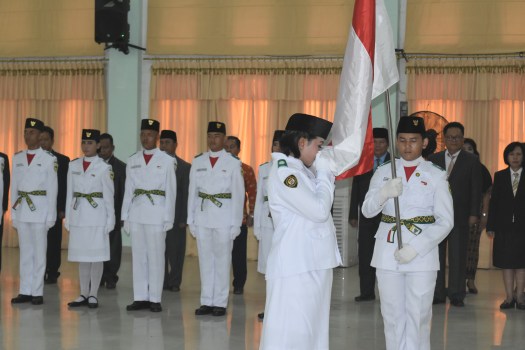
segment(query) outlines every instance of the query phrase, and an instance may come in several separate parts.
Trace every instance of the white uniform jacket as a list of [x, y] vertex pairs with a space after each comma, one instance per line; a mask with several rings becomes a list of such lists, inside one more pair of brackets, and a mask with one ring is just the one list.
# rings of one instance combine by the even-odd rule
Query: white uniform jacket
[[[3, 203], [4, 189], [4, 187], [3, 176], [0, 175], [0, 203]], [[0, 174], [2, 174], [3, 174], [4, 168], [5, 167], [4, 158], [0, 157]], [[7, 195], [6, 193], [5, 195]], [[3, 215], [3, 212], [2, 213]]]
[[279, 278], [316, 270], [330, 269], [340, 265], [341, 261], [336, 239], [336, 232], [331, 213], [335, 187], [333, 174], [326, 172], [318, 172], [317, 176], [304, 166], [301, 160], [278, 153], [272, 153], [273, 159], [268, 182], [268, 194], [271, 213], [275, 228], [272, 244], [267, 264], [266, 279]]
[[[398, 264], [394, 256], [395, 251], [398, 247], [394, 223], [387, 223], [382, 220], [375, 236], [376, 241], [371, 266], [381, 269], [399, 271], [434, 271], [439, 270], [438, 244], [448, 235], [453, 226], [453, 203], [445, 171], [420, 157], [419, 164], [407, 183], [403, 161], [396, 158], [396, 167], [397, 177], [402, 178], [403, 192], [399, 197], [400, 219], [405, 220], [415, 219], [419, 223], [409, 224], [411, 231], [403, 223], [401, 227], [403, 244], [412, 246], [419, 254], [409, 264]], [[379, 191], [387, 181], [391, 179], [391, 167], [390, 162], [386, 162], [377, 169], [373, 176], [362, 207], [362, 212], [365, 217], [371, 218], [382, 212], [384, 216], [395, 217], [394, 200], [389, 198], [385, 203], [380, 203]], [[433, 224], [427, 219], [433, 217]]]
[[[188, 201], [188, 225], [210, 228], [224, 228], [241, 227], [243, 216], [243, 208], [245, 196], [244, 182], [241, 165], [241, 161], [224, 150], [213, 153], [219, 157], [212, 169], [210, 161], [210, 152], [206, 152], [196, 156], [193, 161], [190, 173], [190, 179]], [[225, 194], [227, 198], [220, 198], [220, 196], [215, 197], [216, 203], [209, 199], [203, 199], [202, 197], [208, 195], [218, 195]]]
[[254, 227], [253, 225], [254, 234], [259, 240], [260, 238], [262, 228], [268, 229], [273, 231], [274, 227], [273, 221], [270, 214], [270, 208], [268, 198], [268, 179], [271, 167], [272, 162], [267, 162], [259, 166], [257, 185], [257, 194], [255, 203], [254, 216]]
[[[30, 165], [28, 165], [27, 156], [27, 149], [14, 154], [11, 181], [11, 193], [10, 197], [12, 209], [11, 213], [11, 217], [14, 223], [19, 222], [44, 223], [56, 222], [57, 212], [56, 213], [57, 203], [58, 184], [57, 177], [58, 164], [55, 156], [39, 147], [36, 151]], [[24, 197], [19, 196], [19, 191], [27, 193]]]
[[66, 227], [74, 226], [89, 227], [93, 226], [100, 227], [107, 227], [112, 229], [115, 225], [114, 198], [114, 188], [112, 167], [96, 156], [84, 173], [83, 162], [84, 158], [78, 158], [70, 162], [67, 177], [66, 212]]
[[159, 225], [163, 226], [169, 230], [173, 226], [175, 213], [176, 191], [177, 193], [175, 171], [176, 163], [175, 158], [158, 149], [154, 150], [153, 155], [147, 165], [144, 158], [143, 151], [139, 151], [129, 157], [126, 168], [126, 173], [125, 192], [122, 207], [122, 220], [140, 224]]

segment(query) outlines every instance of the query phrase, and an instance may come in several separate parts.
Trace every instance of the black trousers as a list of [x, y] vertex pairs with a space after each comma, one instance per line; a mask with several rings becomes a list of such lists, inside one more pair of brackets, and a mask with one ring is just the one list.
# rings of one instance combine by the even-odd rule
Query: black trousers
[[358, 240], [359, 275], [360, 281], [360, 296], [368, 297], [369, 296], [375, 296], [376, 269], [374, 267], [370, 266], [373, 254], [375, 242], [374, 236], [380, 223], [372, 222], [368, 219], [360, 217], [362, 221], [368, 221], [359, 225]]
[[248, 228], [244, 223], [241, 227], [240, 234], [234, 239], [232, 253], [233, 282], [234, 289], [243, 289], [247, 278], [247, 236]]
[[59, 270], [61, 263], [61, 254], [62, 232], [62, 219], [57, 219], [54, 226], [48, 230], [47, 239], [46, 264], [46, 276], [51, 279], [58, 278], [60, 274]]
[[165, 264], [164, 287], [180, 287], [182, 279], [182, 275], [185, 256], [186, 248], [186, 227], [180, 227], [176, 223], [171, 230], [167, 231], [166, 238]]
[[118, 230], [114, 230], [109, 233], [110, 247], [110, 260], [104, 262], [104, 267], [102, 281], [107, 282], [112, 282], [117, 283], [118, 279], [118, 275], [117, 274], [120, 268], [121, 263], [122, 245], [122, 240], [121, 231], [119, 228]]
[[[466, 282], [467, 244], [468, 246], [469, 232], [468, 225], [461, 227], [455, 226], [449, 234], [446, 239], [439, 244], [439, 248], [440, 270], [438, 271], [434, 296], [440, 299], [444, 299], [448, 294], [448, 297], [463, 300], [465, 296]], [[448, 246], [448, 264], [449, 268], [448, 279], [448, 288], [445, 288], [446, 258]]]

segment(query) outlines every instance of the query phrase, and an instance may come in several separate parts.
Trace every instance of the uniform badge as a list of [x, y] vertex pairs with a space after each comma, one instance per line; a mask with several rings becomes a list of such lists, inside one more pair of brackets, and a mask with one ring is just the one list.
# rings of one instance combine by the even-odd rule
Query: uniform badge
[[427, 186], [427, 182], [423, 181], [421, 181], [422, 184], [426, 186]]
[[418, 172], [417, 171], [415, 175], [417, 176], [415, 177], [420, 177], [420, 173]]
[[86, 132], [86, 135], [89, 139], [91, 136], [91, 132]]
[[298, 182], [297, 178], [293, 175], [289, 175], [284, 181], [284, 184], [288, 187], [292, 188], [296, 188], [298, 184]]
[[148, 123], [151, 127], [153, 125], [154, 121], [155, 120], [150, 120], [152, 119], [148, 120]]
[[283, 159], [278, 160], [278, 164], [277, 162], [278, 167], [287, 167], [287, 162]]
[[33, 127], [37, 124], [36, 123], [35, 121], [30, 121], [31, 126]]
[[114, 180], [114, 173], [111, 169], [109, 173], [110, 175], [110, 179], [113, 180]]
[[54, 171], [57, 172], [58, 168], [58, 164], [55, 160], [54, 165]]

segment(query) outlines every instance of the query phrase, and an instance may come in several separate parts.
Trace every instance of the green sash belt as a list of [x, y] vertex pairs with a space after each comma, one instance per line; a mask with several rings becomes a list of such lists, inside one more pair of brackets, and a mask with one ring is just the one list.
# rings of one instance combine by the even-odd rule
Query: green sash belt
[[165, 191], [159, 190], [149, 190], [139, 189], [135, 189], [133, 199], [141, 195], [146, 195], [152, 204], [153, 205], [154, 205], [154, 201], [152, 195], [162, 196], [164, 197], [165, 195]]
[[205, 200], [209, 200], [218, 207], [222, 207], [222, 203], [216, 199], [231, 199], [231, 193], [224, 193], [214, 194], [212, 195], [201, 192], [199, 192], [198, 195], [202, 199], [201, 206], [201, 211], [203, 211], [203, 204]]
[[76, 210], [78, 206], [78, 201], [77, 203], [78, 198], [86, 198], [89, 203], [93, 208], [97, 208], [98, 204], [92, 199], [95, 198], [103, 198], [103, 193], [99, 192], [95, 192], [88, 194], [86, 194], [78, 192], [74, 192], [72, 196], [76, 199], [74, 204], [73, 209]]
[[[411, 233], [415, 235], [419, 235], [423, 230], [415, 224], [431, 224], [435, 222], [435, 216], [418, 216], [413, 218], [407, 219], [401, 219], [400, 224], [405, 226]], [[381, 218], [381, 222], [387, 223], [391, 223], [396, 224], [396, 218], [385, 214], [382, 214]], [[391, 243], [393, 243], [394, 236], [393, 234], [398, 229], [395, 224], [390, 231], [387, 240]]]
[[37, 209], [36, 208], [33, 202], [30, 197], [31, 196], [46, 196], [47, 192], [44, 190], [37, 190], [35, 191], [28, 192], [22, 191], [18, 191], [18, 196], [19, 196], [16, 201], [12, 208], [16, 210], [16, 207], [25, 199], [31, 211], [35, 211]]

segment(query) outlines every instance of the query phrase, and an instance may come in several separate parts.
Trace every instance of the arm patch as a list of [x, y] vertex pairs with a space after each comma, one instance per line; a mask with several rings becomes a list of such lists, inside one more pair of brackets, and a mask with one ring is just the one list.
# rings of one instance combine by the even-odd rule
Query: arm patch
[[287, 163], [286, 160], [282, 159], [278, 160], [278, 164], [277, 162], [278, 167], [287, 167]]
[[284, 180], [284, 184], [288, 187], [292, 188], [296, 188], [298, 184], [298, 181], [295, 175], [290, 175]]

